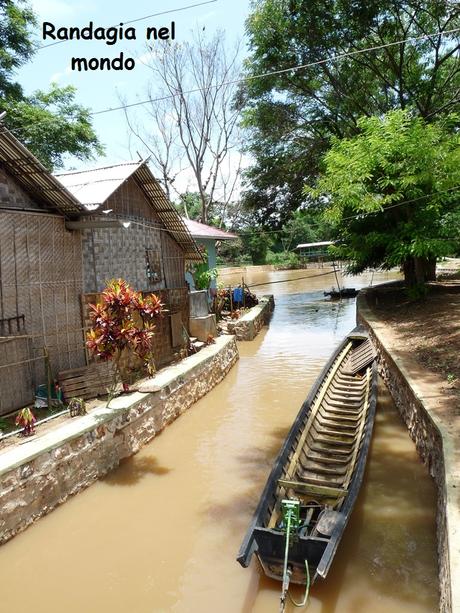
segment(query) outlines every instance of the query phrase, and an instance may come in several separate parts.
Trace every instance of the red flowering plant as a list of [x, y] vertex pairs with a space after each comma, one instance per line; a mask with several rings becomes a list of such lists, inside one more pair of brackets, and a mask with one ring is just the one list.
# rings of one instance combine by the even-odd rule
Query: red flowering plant
[[15, 424], [23, 428], [22, 432], [23, 436], [29, 436], [35, 433], [34, 426], [36, 419], [33, 413], [30, 408], [24, 408], [18, 412], [15, 420]]
[[121, 357], [126, 354], [133, 354], [142, 361], [144, 369], [151, 375], [154, 371], [153, 353], [152, 342], [155, 326], [152, 320], [161, 315], [163, 306], [157, 296], [153, 294], [143, 297], [141, 293], [133, 290], [127, 282], [121, 279], [117, 279], [109, 282], [102, 294], [102, 302], [90, 305], [90, 315], [92, 322], [92, 327], [87, 334], [86, 345], [92, 354], [103, 361], [114, 361], [114, 378], [109, 393], [109, 404], [114, 395], [118, 382], [122, 381], [124, 390], [128, 388], [127, 384], [123, 382], [123, 374], [121, 368]]

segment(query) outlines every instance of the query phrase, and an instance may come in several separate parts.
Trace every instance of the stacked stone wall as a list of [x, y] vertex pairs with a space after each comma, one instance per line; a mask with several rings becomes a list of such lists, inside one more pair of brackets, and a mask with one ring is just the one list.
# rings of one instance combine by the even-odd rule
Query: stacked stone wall
[[114, 400], [110, 409], [97, 409], [89, 415], [67, 422], [41, 438], [30, 442], [29, 450], [24, 447], [0, 454], [0, 505], [2, 509], [0, 520], [0, 543], [8, 540], [40, 517], [48, 513], [66, 500], [115, 468], [123, 458], [131, 456], [222, 380], [239, 357], [234, 337], [220, 337], [214, 345], [187, 359], [180, 364], [159, 373], [158, 378], [147, 381], [144, 388], [156, 390], [151, 392], [137, 393]]
[[260, 331], [264, 325], [268, 324], [275, 305], [273, 295], [261, 297], [258, 305], [252, 308], [242, 317], [239, 320], [228, 322], [227, 327], [229, 333], [235, 335], [238, 341], [244, 340], [249, 341], [254, 339]]
[[440, 599], [440, 613], [450, 613], [456, 609], [452, 607], [452, 586], [451, 563], [449, 549], [454, 545], [449, 543], [447, 509], [446, 474], [444, 448], [446, 441], [423, 401], [414, 390], [410, 377], [400, 360], [392, 356], [385, 340], [385, 333], [382, 326], [368, 306], [368, 299], [374, 300], [366, 291], [360, 291], [357, 303], [357, 321], [366, 327], [378, 353], [379, 373], [384, 380], [421, 458], [435, 482], [437, 489], [437, 511], [436, 518]]

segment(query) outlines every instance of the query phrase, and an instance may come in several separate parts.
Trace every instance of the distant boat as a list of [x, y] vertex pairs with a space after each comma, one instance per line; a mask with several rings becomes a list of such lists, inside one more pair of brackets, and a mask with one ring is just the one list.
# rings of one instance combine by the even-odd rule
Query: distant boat
[[359, 290], [354, 288], [344, 288], [337, 290], [333, 289], [327, 293], [325, 290], [324, 295], [329, 297], [333, 300], [337, 300], [343, 298], [350, 298], [354, 297], [358, 294]]
[[[366, 333], [360, 328], [356, 328], [345, 339], [327, 363], [303, 405], [279, 453], [237, 557], [238, 562], [246, 568], [255, 552], [266, 575], [283, 582], [282, 603], [290, 582], [306, 584], [307, 572], [312, 584], [318, 577], [326, 577], [359, 492], [364, 472], [373, 426], [377, 396], [377, 376], [376, 353]], [[288, 532], [290, 542], [286, 544]]]

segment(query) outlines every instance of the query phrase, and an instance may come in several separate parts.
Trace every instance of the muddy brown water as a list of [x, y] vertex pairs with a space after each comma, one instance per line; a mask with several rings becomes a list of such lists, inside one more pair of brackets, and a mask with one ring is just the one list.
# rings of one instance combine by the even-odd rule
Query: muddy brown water
[[[275, 293], [276, 308], [270, 324], [252, 343], [239, 343], [240, 360], [223, 382], [136, 455], [106, 478], [81, 493], [0, 548], [0, 611], [20, 613], [163, 613], [276, 613], [279, 609], [279, 584], [264, 577], [255, 559], [247, 570], [240, 567], [234, 559], [275, 457], [307, 392], [332, 350], [355, 323], [355, 301], [330, 304], [323, 300], [322, 292], [333, 284], [328, 276], [316, 277], [322, 270], [254, 273], [247, 283], [268, 283], [257, 288], [258, 293]], [[380, 393], [374, 436], [363, 488], [326, 582], [313, 585], [307, 611], [313, 613], [430, 613], [438, 609], [434, 488], [383, 384]], [[369, 275], [346, 282], [357, 287], [370, 283]], [[270, 282], [308, 276], [312, 278], [276, 284]], [[374, 275], [373, 283], [385, 281], [385, 275]], [[288, 604], [286, 611], [298, 611]], [[237, 283], [239, 277], [225, 280]]]

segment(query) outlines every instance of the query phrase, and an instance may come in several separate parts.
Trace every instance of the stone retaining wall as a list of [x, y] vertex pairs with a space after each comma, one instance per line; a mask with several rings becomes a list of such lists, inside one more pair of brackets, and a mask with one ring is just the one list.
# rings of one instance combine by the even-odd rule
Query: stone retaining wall
[[275, 304], [273, 295], [267, 295], [259, 299], [259, 304], [249, 310], [249, 312], [239, 319], [235, 321], [228, 322], [227, 327], [228, 332], [235, 335], [238, 340], [253, 340], [264, 325], [268, 324], [272, 312], [273, 312]]
[[5, 542], [40, 517], [45, 515], [72, 495], [83, 489], [118, 466], [120, 460], [134, 454], [158, 433], [222, 380], [239, 357], [235, 339], [230, 335], [217, 338], [215, 344], [173, 366], [165, 369], [139, 387], [140, 391], [114, 399], [109, 408], [97, 408], [86, 416], [73, 419], [45, 434], [0, 453], [0, 505], [2, 512], [0, 519], [0, 543]]
[[458, 513], [458, 503], [454, 498], [456, 484], [450, 483], [455, 474], [455, 468], [452, 464], [451, 437], [444, 426], [430, 409], [430, 401], [419, 388], [403, 357], [399, 356], [391, 345], [391, 332], [385, 324], [381, 322], [367, 304], [367, 290], [362, 290], [357, 299], [357, 320], [367, 328], [378, 353], [379, 371], [384, 380], [416, 446], [417, 451], [427, 467], [437, 486], [437, 535], [440, 595], [440, 609], [442, 613], [460, 612], [459, 587], [455, 585], [455, 566], [458, 561], [459, 549], [458, 523], [453, 519]]

